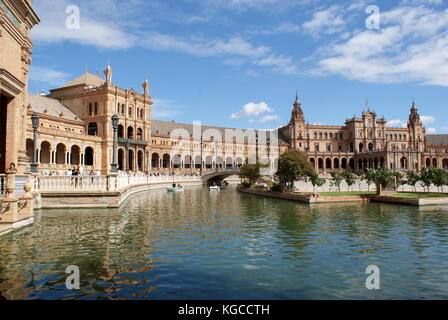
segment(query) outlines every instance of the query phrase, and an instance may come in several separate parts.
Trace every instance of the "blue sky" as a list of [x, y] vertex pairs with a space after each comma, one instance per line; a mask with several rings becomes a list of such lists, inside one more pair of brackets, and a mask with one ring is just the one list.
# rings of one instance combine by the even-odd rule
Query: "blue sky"
[[[30, 79], [30, 91], [34, 93], [53, 88], [82, 74], [87, 66], [90, 73], [102, 72], [109, 59], [113, 70], [113, 81], [123, 88], [134, 88], [141, 91], [141, 84], [147, 75], [151, 84], [151, 94], [154, 100], [153, 118], [191, 123], [196, 120], [212, 125], [248, 128], [275, 128], [288, 123], [296, 90], [303, 105], [306, 120], [314, 124], [343, 124], [346, 118], [362, 114], [367, 97], [370, 108], [380, 116], [385, 116], [392, 126], [404, 126], [413, 98], [430, 133], [448, 133], [448, 17], [447, 0], [347, 1], [301, 0], [88, 0], [35, 0], [32, 4], [43, 22], [32, 31], [32, 38], [35, 44]], [[75, 4], [80, 10], [80, 29], [66, 28], [67, 8]], [[367, 5], [376, 5], [380, 11], [380, 29], [368, 29], [365, 23], [371, 14], [366, 12]]]

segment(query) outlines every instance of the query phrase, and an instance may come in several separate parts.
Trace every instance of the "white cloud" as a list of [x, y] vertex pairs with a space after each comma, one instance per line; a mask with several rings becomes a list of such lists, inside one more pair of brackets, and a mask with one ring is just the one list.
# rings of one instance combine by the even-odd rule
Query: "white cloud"
[[395, 119], [397, 120], [392, 120], [388, 121], [386, 125], [389, 127], [397, 127], [406, 128], [407, 126], [408, 121], [407, 120]]
[[[396, 120], [391, 120], [387, 122], [387, 126], [390, 127], [397, 127], [406, 128], [408, 123], [408, 120], [394, 119]], [[422, 115], [420, 118], [422, 122], [425, 126], [429, 124], [433, 123], [436, 121], [436, 117], [432, 116]], [[429, 128], [427, 130], [432, 129], [436, 130], [433, 128]]]
[[407, 4], [422, 5], [420, 4], [426, 5], [428, 4], [439, 5], [443, 3], [443, 0], [401, 0], [402, 4]]
[[434, 128], [431, 127], [426, 129], [426, 133], [431, 134], [437, 133], [435, 132], [438, 131]]
[[152, 107], [152, 111], [151, 113], [153, 118], [169, 118], [177, 116], [181, 114], [181, 110], [183, 109], [183, 106], [179, 104], [174, 103], [172, 100], [164, 99], [154, 99], [153, 101], [154, 103]]
[[278, 121], [281, 119], [277, 116], [279, 115], [267, 115], [259, 119], [253, 119], [249, 120], [249, 123], [264, 123], [274, 121]]
[[321, 74], [330, 73], [339, 74], [347, 78], [369, 82], [386, 83], [415, 82], [425, 85], [435, 85], [448, 86], [448, 9], [438, 11], [433, 8], [422, 6], [415, 7], [405, 6], [381, 12], [381, 30], [355, 30], [348, 39], [341, 39], [335, 44], [329, 45], [318, 50], [321, 55], [323, 51], [323, 56], [318, 63], [317, 71]]
[[264, 123], [272, 121], [278, 121], [279, 119], [278, 115], [267, 115], [263, 117], [259, 120], [259, 122]]
[[273, 112], [274, 110], [269, 107], [266, 102], [255, 103], [251, 102], [247, 104], [238, 112], [232, 114], [231, 117], [233, 119], [238, 119], [243, 117], [256, 116], [262, 113], [269, 112]]
[[341, 12], [342, 8], [338, 5], [334, 5], [330, 7], [316, 12], [315, 12], [311, 20], [307, 21], [303, 24], [303, 28], [308, 32], [312, 34], [317, 35], [320, 33], [325, 33], [329, 34], [334, 33], [341, 31], [346, 23], [342, 16]]
[[248, 71], [247, 69], [247, 73], [246, 71], [247, 75], [248, 75], [252, 77], [256, 77], [260, 76], [260, 73], [254, 70], [250, 69]]
[[422, 115], [420, 118], [423, 124], [426, 125], [432, 123], [434, 123], [436, 121], [436, 117], [432, 116], [430, 116]]
[[302, 30], [300, 25], [289, 22], [284, 22], [280, 24], [275, 26], [271, 26], [253, 27], [249, 29], [248, 33], [252, 35], [276, 35], [280, 34], [297, 33]]
[[179, 51], [198, 56], [209, 56], [232, 55], [247, 57], [259, 57], [268, 53], [270, 49], [264, 46], [254, 46], [241, 38], [235, 37], [228, 40], [214, 39], [214, 40], [203, 38], [192, 37], [188, 39], [181, 38], [176, 36], [154, 32], [146, 34], [146, 38], [141, 39], [143, 45], [155, 50], [170, 50]]
[[271, 66], [273, 69], [273, 71], [284, 74], [289, 75], [295, 75], [299, 73], [297, 65], [293, 63], [292, 57], [278, 56], [271, 55], [265, 58], [264, 58], [257, 62], [258, 65], [263, 66]]
[[31, 65], [30, 70], [29, 80], [32, 81], [38, 82], [43, 84], [52, 86], [56, 87], [63, 84], [69, 80], [70, 76], [69, 74], [49, 68]]
[[[42, 0], [35, 3], [35, 9], [41, 19], [41, 23], [32, 30], [32, 37], [34, 41], [42, 43], [59, 43], [67, 41], [94, 46], [99, 48], [116, 49], [125, 49], [134, 45], [135, 38], [132, 34], [128, 33], [118, 24], [113, 21], [113, 23], [94, 14], [85, 7], [80, 7], [80, 25], [79, 29], [70, 29], [66, 27], [66, 22], [67, 16], [66, 9], [71, 3], [65, 0], [55, 1], [51, 0]], [[104, 1], [98, 6], [104, 9]]]
[[[140, 47], [151, 50], [180, 52], [201, 57], [219, 57], [225, 59], [225, 63], [232, 63], [238, 66], [245, 64], [249, 64], [270, 67], [273, 71], [286, 74], [296, 74], [296, 68], [291, 57], [275, 55], [272, 48], [261, 44], [252, 43], [239, 36], [232, 36], [224, 38], [192, 34], [188, 36], [169, 34], [148, 30], [147, 17], [142, 13], [147, 6], [161, 6], [168, 12], [170, 7], [163, 4], [149, 3], [143, 0], [122, 1], [114, 0], [104, 0], [100, 1], [80, 0], [76, 2], [80, 10], [80, 28], [73, 30], [66, 28], [66, 7], [72, 3], [67, 0], [42, 0], [36, 1], [35, 8], [42, 21], [32, 32], [32, 39], [38, 43], [48, 44], [70, 42], [92, 46], [102, 49], [125, 49]], [[254, 1], [232, 0], [231, 6], [253, 6], [283, 3], [283, 0], [260, 0]], [[190, 23], [199, 22], [206, 22], [214, 15], [205, 10], [202, 16], [202, 12], [183, 20]], [[278, 26], [278, 32], [290, 32], [297, 31], [298, 26], [290, 23], [285, 23]]]

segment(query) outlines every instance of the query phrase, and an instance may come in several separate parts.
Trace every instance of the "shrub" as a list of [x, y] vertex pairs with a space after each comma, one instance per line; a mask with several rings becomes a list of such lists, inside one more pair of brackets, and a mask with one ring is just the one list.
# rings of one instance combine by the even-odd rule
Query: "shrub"
[[255, 189], [260, 190], [265, 190], [267, 189], [267, 185], [265, 184], [259, 184], [255, 186]]
[[249, 182], [245, 181], [243, 181], [240, 185], [240, 187], [245, 189], [247, 188], [251, 188], [251, 184]]
[[273, 184], [270, 190], [274, 192], [283, 192], [285, 188], [282, 184], [276, 183], [274, 184]]

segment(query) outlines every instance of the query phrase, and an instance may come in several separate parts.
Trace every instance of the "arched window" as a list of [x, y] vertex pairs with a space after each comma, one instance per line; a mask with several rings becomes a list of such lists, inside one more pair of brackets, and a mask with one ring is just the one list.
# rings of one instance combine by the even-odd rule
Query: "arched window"
[[93, 148], [89, 147], [88, 146], [85, 150], [84, 158], [85, 156], [84, 162], [86, 166], [93, 166], [94, 164], [94, 152]]
[[118, 130], [117, 135], [118, 133], [118, 138], [124, 138], [124, 126], [120, 124], [119, 126], [118, 124]]
[[134, 139], [134, 130], [132, 126], [129, 126], [127, 130], [127, 138], [130, 139]]
[[65, 157], [66, 147], [64, 144], [60, 143], [59, 143], [56, 148], [56, 163], [59, 164], [65, 164]]
[[51, 161], [50, 156], [50, 152], [51, 146], [49, 142], [45, 141], [41, 143], [40, 152], [40, 162], [45, 164], [49, 164]]
[[137, 134], [136, 136], [137, 140], [143, 140], [143, 130], [140, 128], [137, 129]]
[[88, 124], [88, 135], [93, 136], [98, 136], [98, 126], [96, 122], [92, 122]]

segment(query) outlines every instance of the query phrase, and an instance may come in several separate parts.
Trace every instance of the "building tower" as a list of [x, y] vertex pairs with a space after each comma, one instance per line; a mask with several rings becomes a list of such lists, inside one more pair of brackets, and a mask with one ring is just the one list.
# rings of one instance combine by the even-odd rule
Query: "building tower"
[[112, 70], [110, 65], [109, 62], [106, 66], [106, 68], [103, 73], [104, 73], [105, 77], [105, 83], [109, 85], [113, 84], [112, 83]]
[[298, 94], [296, 93], [295, 101], [293, 105], [293, 109], [290, 122], [292, 146], [291, 147], [298, 150], [303, 151], [305, 150], [305, 135], [306, 137], [305, 131], [306, 127], [305, 126], [305, 120], [303, 111], [301, 107], [301, 104], [298, 98]]
[[149, 82], [147, 78], [146, 77], [142, 85], [143, 91], [144, 96], [147, 96], [149, 92]]
[[[409, 141], [409, 145], [410, 151], [414, 152], [419, 154], [425, 150], [425, 140], [426, 134], [425, 129], [422, 122], [414, 101], [413, 100], [412, 106], [410, 112], [408, 123]], [[421, 157], [417, 156], [414, 164], [420, 169]]]

